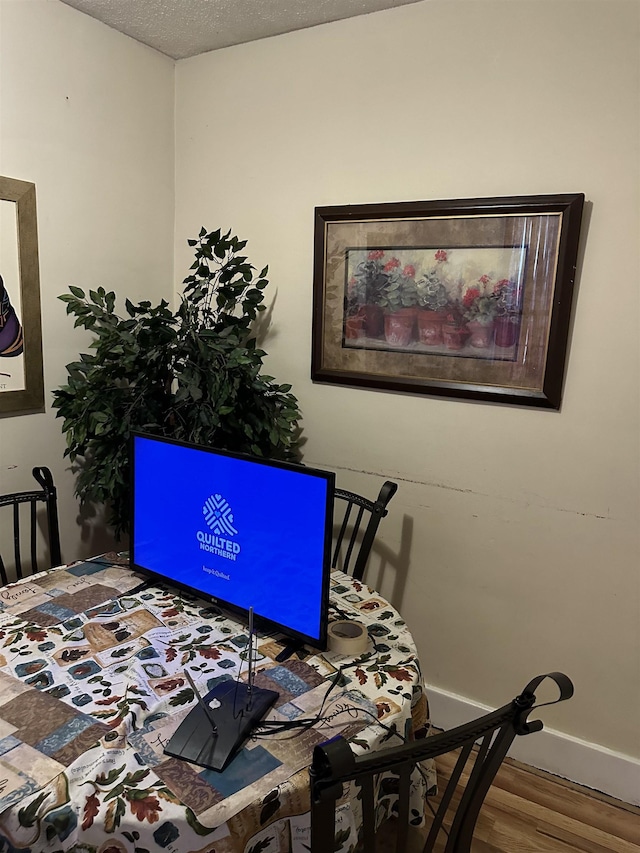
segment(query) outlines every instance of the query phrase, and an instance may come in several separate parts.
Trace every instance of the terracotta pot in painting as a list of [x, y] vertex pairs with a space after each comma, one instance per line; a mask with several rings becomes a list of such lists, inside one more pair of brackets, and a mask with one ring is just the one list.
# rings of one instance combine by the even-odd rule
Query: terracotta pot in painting
[[459, 326], [445, 323], [442, 328], [443, 332], [443, 339], [447, 349], [454, 351], [458, 351], [463, 348], [469, 335], [469, 333], [466, 326]]
[[402, 308], [394, 312], [384, 314], [384, 328], [386, 341], [393, 346], [407, 346], [414, 338], [414, 329], [416, 317], [416, 312], [415, 308]]
[[422, 308], [418, 310], [417, 314], [419, 338], [420, 342], [430, 346], [439, 345], [444, 342], [443, 333], [443, 326], [447, 318], [447, 312]]
[[513, 346], [516, 342], [518, 338], [520, 325], [520, 320], [519, 316], [513, 315], [497, 317], [495, 323], [495, 340], [496, 346], [505, 348]]
[[367, 337], [374, 338], [381, 338], [384, 334], [384, 316], [382, 308], [375, 304], [366, 304], [363, 306], [364, 316], [364, 326]]
[[358, 313], [345, 317], [344, 329], [345, 339], [356, 339], [365, 336], [365, 315], [359, 311]]
[[488, 348], [492, 342], [494, 330], [494, 320], [488, 323], [484, 323], [476, 321], [471, 321], [466, 324], [471, 334], [470, 341], [470, 345], [475, 348]]

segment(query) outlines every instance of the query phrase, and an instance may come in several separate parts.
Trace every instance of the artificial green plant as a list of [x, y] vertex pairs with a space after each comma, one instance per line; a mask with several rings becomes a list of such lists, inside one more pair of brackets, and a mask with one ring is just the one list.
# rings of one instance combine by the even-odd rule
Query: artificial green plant
[[219, 230], [208, 233], [203, 227], [197, 239], [187, 241], [196, 253], [191, 272], [184, 281], [183, 296], [175, 313], [164, 299], [156, 306], [145, 300], [136, 305], [125, 299], [125, 317], [115, 313], [116, 295], [101, 287], [86, 294], [80, 287], [70, 287], [70, 293], [58, 297], [67, 304], [67, 313], [75, 316], [75, 326], [83, 326], [96, 336], [90, 344], [91, 353], [81, 353], [79, 360], [67, 365], [68, 383], [54, 392], [54, 404], [67, 440], [66, 454], [76, 468], [76, 493], [83, 504], [106, 504], [116, 537], [128, 532], [129, 480], [129, 436], [135, 430], [263, 457], [286, 460], [295, 458], [299, 440], [298, 422], [300, 413], [290, 385], [278, 384], [272, 377], [261, 373], [264, 351], [258, 348], [254, 332], [257, 315], [265, 310], [263, 292], [268, 283], [266, 266], [258, 275], [242, 252], [247, 242]]

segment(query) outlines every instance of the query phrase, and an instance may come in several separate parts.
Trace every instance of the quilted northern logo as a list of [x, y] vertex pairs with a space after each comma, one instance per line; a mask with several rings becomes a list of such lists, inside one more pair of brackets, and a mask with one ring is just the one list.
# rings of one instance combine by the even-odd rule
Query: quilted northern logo
[[238, 531], [233, 525], [233, 514], [230, 505], [221, 495], [217, 494], [210, 497], [205, 503], [203, 509], [203, 514], [208, 525], [216, 535], [236, 535]]
[[235, 561], [240, 551], [240, 545], [227, 537], [235, 537], [239, 533], [234, 524], [234, 518], [232, 508], [224, 497], [219, 494], [213, 494], [203, 504], [203, 513], [204, 519], [212, 533], [198, 531], [197, 538], [200, 544], [200, 549], [213, 553], [223, 558]]

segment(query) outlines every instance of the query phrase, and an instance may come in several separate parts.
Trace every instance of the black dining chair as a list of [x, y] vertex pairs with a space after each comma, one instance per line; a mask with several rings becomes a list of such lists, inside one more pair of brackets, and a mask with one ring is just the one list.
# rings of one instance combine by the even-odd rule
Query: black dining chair
[[[12, 515], [13, 556], [16, 579], [22, 579], [25, 574], [39, 572], [37, 556], [38, 546], [38, 504], [45, 504], [45, 524], [49, 555], [45, 569], [62, 563], [61, 554], [57, 504], [57, 494], [51, 471], [46, 467], [35, 467], [31, 472], [41, 488], [36, 490], [0, 495], [0, 517]], [[0, 554], [0, 577], [1, 585], [5, 585], [9, 582], [6, 564]]]
[[398, 487], [396, 483], [389, 481], [384, 481], [378, 496], [374, 501], [352, 492], [340, 489], [335, 489], [334, 512], [340, 526], [333, 546], [331, 568], [338, 568], [347, 573], [351, 573], [356, 580], [363, 580], [367, 563], [380, 521], [387, 515], [387, 507]]
[[[443, 853], [469, 853], [478, 815], [487, 793], [515, 737], [542, 730], [543, 724], [539, 720], [528, 722], [527, 717], [537, 707], [566, 700], [573, 695], [573, 683], [564, 673], [553, 672], [533, 678], [511, 703], [468, 723], [436, 735], [390, 747], [372, 753], [354, 756], [346, 739], [339, 736], [315, 747], [310, 772], [311, 800], [311, 853], [324, 853], [334, 849], [335, 817], [336, 802], [343, 792], [343, 784], [352, 781], [359, 787], [363, 813], [363, 853], [376, 853], [376, 823], [375, 790], [381, 774], [392, 774], [385, 778], [386, 789], [398, 791], [395, 853], [404, 853], [407, 843], [409, 820], [410, 780], [415, 767], [425, 760], [459, 750], [459, 755], [433, 818], [422, 853], [434, 851], [437, 841]], [[536, 707], [535, 689], [548, 677], [559, 689], [559, 698]], [[441, 832], [446, 836], [444, 844], [440, 845]], [[386, 844], [382, 853], [389, 853]]]

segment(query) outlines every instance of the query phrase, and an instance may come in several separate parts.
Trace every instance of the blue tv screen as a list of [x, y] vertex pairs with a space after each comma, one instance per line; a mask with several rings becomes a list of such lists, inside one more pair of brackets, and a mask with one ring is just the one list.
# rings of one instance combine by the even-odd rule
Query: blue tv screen
[[256, 624], [325, 650], [326, 646], [332, 517], [335, 474], [290, 463], [271, 461], [143, 434], [133, 434], [131, 461], [131, 567], [172, 582], [235, 612], [247, 614], [252, 606]]

